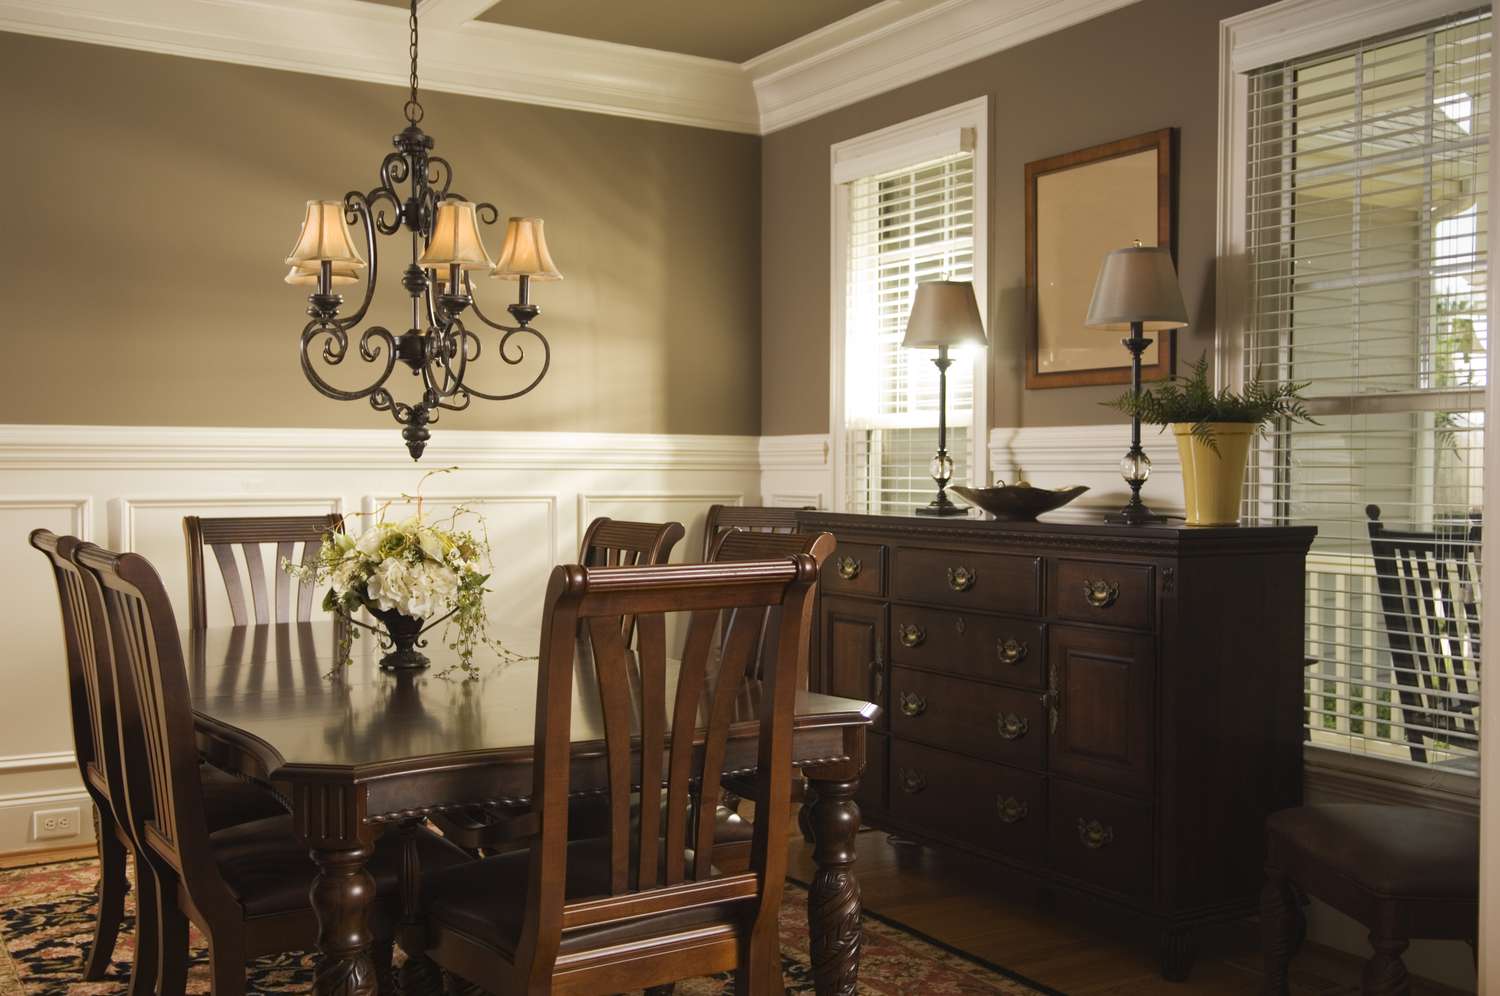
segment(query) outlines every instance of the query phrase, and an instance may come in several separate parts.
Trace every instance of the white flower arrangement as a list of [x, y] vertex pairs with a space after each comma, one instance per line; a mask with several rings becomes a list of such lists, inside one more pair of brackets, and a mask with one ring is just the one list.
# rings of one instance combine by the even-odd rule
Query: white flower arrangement
[[457, 509], [444, 527], [423, 521], [419, 498], [415, 515], [407, 520], [387, 523], [382, 516], [357, 536], [335, 531], [326, 535], [315, 564], [299, 565], [283, 559], [282, 569], [292, 576], [328, 586], [321, 607], [344, 618], [346, 636], [339, 653], [347, 665], [351, 639], [356, 637], [354, 614], [362, 608], [375, 612], [394, 612], [433, 624], [451, 616], [444, 638], [457, 628], [449, 647], [457, 652], [460, 666], [472, 677], [478, 673], [472, 659], [479, 644], [491, 645], [506, 660], [519, 657], [486, 636], [487, 621], [483, 601], [489, 574], [481, 571], [481, 564], [490, 562], [487, 540], [453, 526], [463, 509]]

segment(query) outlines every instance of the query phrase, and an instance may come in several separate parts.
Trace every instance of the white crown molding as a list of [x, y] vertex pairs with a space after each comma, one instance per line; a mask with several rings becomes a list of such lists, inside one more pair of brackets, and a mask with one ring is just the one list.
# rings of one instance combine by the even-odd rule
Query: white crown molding
[[435, 433], [421, 465], [414, 465], [401, 446], [394, 429], [254, 428], [24, 425], [0, 425], [0, 467], [16, 470], [69, 469], [83, 467], [114, 469], [330, 467], [388, 469], [432, 468], [455, 465], [467, 468], [539, 469], [544, 468], [753, 470], [759, 469], [759, 438], [754, 436], [490, 431], [453, 429]]
[[918, 2], [918, 11], [852, 38], [839, 38], [839, 33], [825, 28], [824, 46], [810, 45], [803, 51], [800, 40], [745, 64], [752, 72], [763, 135], [999, 52], [1129, 5], [1139, 0], [950, 0], [930, 6]]
[[[422, 24], [422, 85], [426, 89], [754, 134], [760, 122], [746, 72], [731, 63], [462, 19], [478, 2], [430, 0], [435, 21]], [[355, 0], [143, 0], [0, 0], [0, 30], [162, 53], [403, 86], [407, 84], [407, 16], [401, 9]]]
[[[1139, 0], [888, 0], [741, 64], [477, 21], [494, 0], [422, 0], [422, 84], [425, 89], [750, 134], [769, 133], [1123, 7]], [[406, 86], [406, 14], [400, 8], [357, 0], [105, 0], [0, 0], [0, 30], [297, 72]]]

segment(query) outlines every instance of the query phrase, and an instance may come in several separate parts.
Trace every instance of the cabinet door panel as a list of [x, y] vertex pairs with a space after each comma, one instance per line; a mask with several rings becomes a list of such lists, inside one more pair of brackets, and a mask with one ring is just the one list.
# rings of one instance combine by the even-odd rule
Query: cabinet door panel
[[1143, 795], [1151, 790], [1153, 743], [1154, 643], [1148, 635], [1058, 626], [1049, 633], [1049, 689], [1050, 705], [1049, 770], [1121, 792]]
[[825, 596], [821, 601], [822, 608], [820, 620], [822, 691], [832, 695], [869, 701], [881, 706], [882, 712], [875, 724], [879, 730], [888, 726], [885, 697], [887, 654], [888, 609], [885, 604], [854, 599]]

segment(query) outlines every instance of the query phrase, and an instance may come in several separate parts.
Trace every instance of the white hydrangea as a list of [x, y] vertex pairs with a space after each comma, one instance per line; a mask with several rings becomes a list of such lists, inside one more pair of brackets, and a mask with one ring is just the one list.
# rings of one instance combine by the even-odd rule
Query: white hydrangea
[[413, 618], [428, 618], [442, 614], [453, 606], [459, 590], [459, 574], [449, 567], [427, 561], [414, 565], [393, 558], [380, 562], [367, 581], [366, 596], [383, 611], [394, 610]]

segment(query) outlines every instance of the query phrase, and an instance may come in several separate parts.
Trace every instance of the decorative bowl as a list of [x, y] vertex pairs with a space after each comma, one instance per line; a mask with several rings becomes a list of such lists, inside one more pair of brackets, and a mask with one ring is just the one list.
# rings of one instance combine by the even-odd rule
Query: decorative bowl
[[976, 506], [1002, 521], [1033, 521], [1041, 514], [1060, 508], [1087, 491], [1089, 487], [1079, 485], [1058, 489], [1037, 488], [1023, 481], [1012, 484], [985, 488], [979, 488], [951, 485], [947, 488], [971, 505]]

